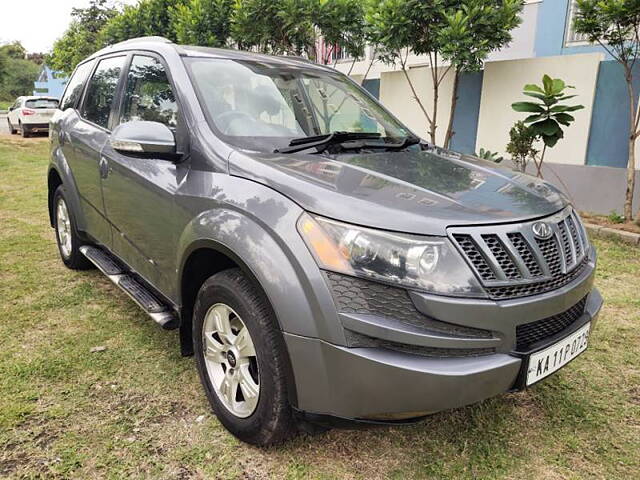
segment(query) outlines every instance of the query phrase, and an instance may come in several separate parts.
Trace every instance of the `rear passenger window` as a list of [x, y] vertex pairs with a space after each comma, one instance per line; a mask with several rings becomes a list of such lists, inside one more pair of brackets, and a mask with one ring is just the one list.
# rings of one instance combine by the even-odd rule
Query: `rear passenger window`
[[110, 114], [118, 82], [125, 60], [125, 56], [121, 56], [101, 60], [89, 82], [85, 96], [82, 112], [82, 116], [86, 119], [102, 127], [107, 128]]
[[160, 122], [172, 128], [176, 126], [178, 109], [174, 94], [171, 88], [165, 69], [159, 61], [152, 57], [140, 55], [134, 55], [128, 74], [121, 123], [138, 120]]
[[60, 109], [65, 110], [68, 108], [75, 108], [83, 90], [84, 85], [93, 65], [92, 60], [78, 66], [68, 83], [62, 99], [60, 102]]

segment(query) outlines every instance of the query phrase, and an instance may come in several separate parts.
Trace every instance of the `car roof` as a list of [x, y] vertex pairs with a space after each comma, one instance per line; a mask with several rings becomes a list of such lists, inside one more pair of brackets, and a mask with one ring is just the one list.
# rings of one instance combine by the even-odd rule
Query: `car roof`
[[305, 58], [292, 56], [276, 56], [230, 49], [205, 47], [175, 44], [164, 37], [138, 37], [106, 47], [88, 57], [86, 61], [112, 53], [136, 50], [148, 50], [160, 53], [170, 47], [183, 57], [200, 57], [239, 60], [249, 61], [287, 66], [307, 68], [335, 73], [335, 70], [327, 66], [317, 64]]
[[29, 100], [41, 99], [48, 100], [59, 100], [59, 98], [58, 97], [48, 96], [24, 96], [20, 97], [17, 97], [28, 101]]

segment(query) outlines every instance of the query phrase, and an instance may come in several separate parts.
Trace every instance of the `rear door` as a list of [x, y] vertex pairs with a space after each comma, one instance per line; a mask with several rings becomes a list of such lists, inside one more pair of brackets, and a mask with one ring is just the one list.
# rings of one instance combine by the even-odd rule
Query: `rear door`
[[79, 120], [69, 132], [71, 142], [73, 146], [73, 154], [69, 160], [81, 201], [81, 205], [87, 225], [87, 232], [101, 244], [111, 246], [111, 228], [106, 218], [100, 177], [106, 175], [106, 163], [102, 160], [101, 153], [110, 136], [110, 129], [112, 125], [112, 115], [120, 79], [127, 58], [126, 53], [99, 59], [86, 87], [81, 107]]
[[13, 128], [17, 127], [19, 123], [19, 117], [20, 109], [22, 102], [23, 97], [18, 97], [15, 102], [8, 114], [8, 118]]
[[[175, 273], [175, 240], [171, 222], [174, 204], [174, 195], [178, 185], [178, 178], [184, 167], [164, 159], [122, 154], [116, 151], [107, 142], [101, 154], [108, 163], [108, 174], [103, 180], [103, 187], [106, 211], [113, 228], [113, 251], [130, 266], [160, 291], [170, 291], [169, 273]], [[139, 121], [152, 121], [166, 124], [174, 133], [180, 124], [178, 105], [167, 70], [160, 57], [146, 53], [133, 54], [127, 74], [123, 78], [123, 90], [119, 118], [114, 124]]]

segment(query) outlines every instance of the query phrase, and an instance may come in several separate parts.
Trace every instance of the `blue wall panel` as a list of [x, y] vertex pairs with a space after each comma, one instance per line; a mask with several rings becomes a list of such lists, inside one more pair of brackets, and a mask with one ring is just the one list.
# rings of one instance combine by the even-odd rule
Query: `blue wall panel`
[[[604, 61], [600, 63], [591, 123], [587, 154], [587, 164], [592, 165], [618, 167], [626, 167], [628, 159], [629, 115], [629, 99], [622, 66], [617, 61]], [[640, 65], [636, 65], [634, 71], [634, 90], [637, 95], [640, 90]]]
[[[483, 72], [462, 73], [459, 81], [458, 98], [454, 115], [453, 129], [455, 133], [452, 138], [451, 149], [464, 153], [473, 153], [475, 152], [483, 77]], [[442, 127], [446, 130], [446, 124]]]
[[380, 97], [380, 79], [365, 79], [362, 86], [372, 95], [377, 99], [381, 98]]

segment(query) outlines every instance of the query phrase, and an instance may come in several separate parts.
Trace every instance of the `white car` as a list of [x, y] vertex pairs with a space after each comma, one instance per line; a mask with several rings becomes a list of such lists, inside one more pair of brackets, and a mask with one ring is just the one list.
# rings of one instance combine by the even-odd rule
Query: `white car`
[[10, 107], [7, 119], [10, 132], [14, 134], [20, 131], [23, 137], [28, 137], [31, 133], [42, 132], [48, 132], [49, 128], [49, 121], [58, 107], [59, 101], [56, 97], [32, 96], [22, 96], [17, 98], [13, 106]]

